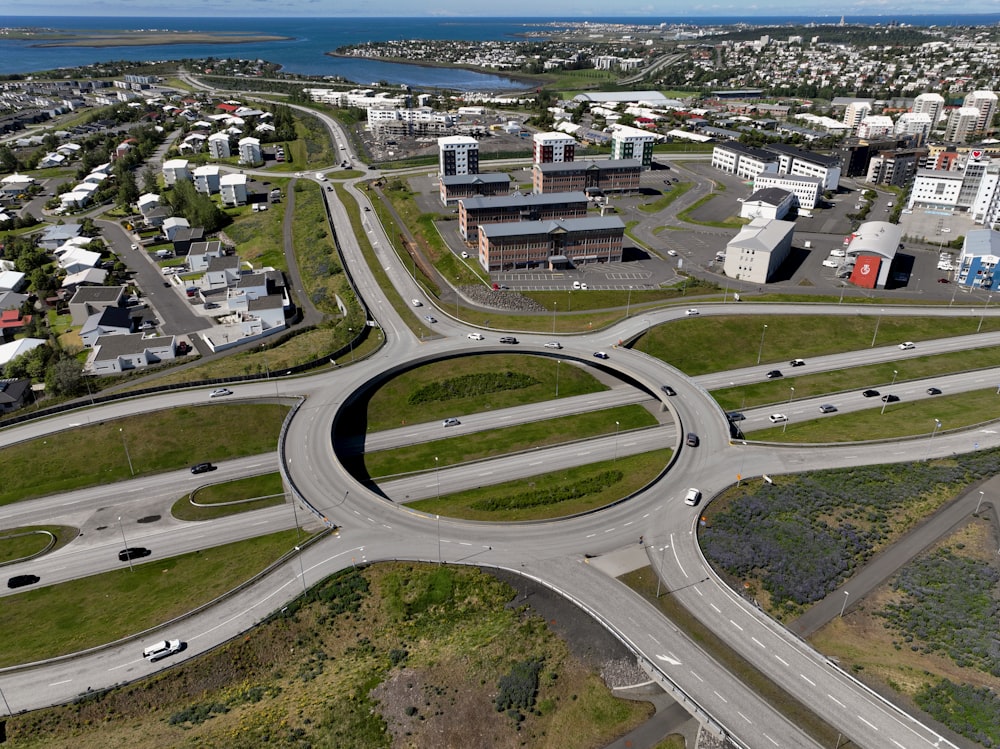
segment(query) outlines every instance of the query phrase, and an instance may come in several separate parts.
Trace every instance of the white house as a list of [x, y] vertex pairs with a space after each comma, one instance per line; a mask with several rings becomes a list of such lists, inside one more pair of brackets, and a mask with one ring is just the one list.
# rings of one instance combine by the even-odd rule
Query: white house
[[173, 336], [156, 336], [146, 337], [139, 333], [134, 334], [102, 336], [97, 339], [86, 364], [86, 369], [96, 374], [113, 374], [154, 364], [173, 359], [176, 355], [175, 340]]
[[61, 255], [58, 259], [58, 265], [68, 273], [66, 274], [71, 274], [96, 267], [100, 259], [100, 253], [87, 250], [80, 247], [73, 247]]
[[189, 162], [185, 159], [173, 159], [164, 162], [162, 166], [162, 172], [165, 184], [171, 186], [175, 184], [179, 181], [188, 181], [192, 179], [192, 175], [188, 167]]
[[742, 202], [740, 217], [754, 219], [761, 218], [771, 220], [784, 218], [792, 208], [795, 196], [790, 192], [779, 188], [770, 187], [757, 190]]
[[226, 174], [220, 178], [219, 182], [220, 196], [223, 204], [229, 206], [238, 206], [245, 205], [247, 201], [247, 176], [244, 174]]
[[160, 206], [160, 195], [152, 193], [147, 193], [140, 196], [137, 201], [137, 207], [140, 213], [145, 217], [153, 210]]
[[11, 360], [40, 346], [46, 344], [46, 340], [34, 338], [21, 338], [5, 344], [0, 345], [0, 368], [6, 366]]
[[181, 228], [190, 229], [190, 225], [187, 219], [180, 217], [170, 217], [163, 221], [162, 229], [164, 236], [171, 242]]

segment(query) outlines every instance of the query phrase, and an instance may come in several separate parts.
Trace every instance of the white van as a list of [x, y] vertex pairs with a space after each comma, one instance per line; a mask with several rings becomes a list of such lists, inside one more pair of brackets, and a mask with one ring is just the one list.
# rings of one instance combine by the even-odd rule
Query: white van
[[685, 498], [685, 504], [692, 506], [697, 505], [701, 497], [701, 493], [698, 489], [694, 488], [688, 488]]
[[178, 652], [183, 649], [184, 645], [181, 640], [166, 640], [158, 642], [144, 649], [143, 653], [143, 657], [153, 662]]

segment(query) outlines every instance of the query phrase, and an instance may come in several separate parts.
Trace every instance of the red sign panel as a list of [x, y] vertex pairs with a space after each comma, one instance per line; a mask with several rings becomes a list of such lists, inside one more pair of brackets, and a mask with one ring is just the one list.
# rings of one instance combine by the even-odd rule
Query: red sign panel
[[857, 259], [851, 276], [849, 280], [854, 285], [864, 288], [874, 289], [879, 275], [880, 266], [882, 259], [876, 256], [859, 255]]

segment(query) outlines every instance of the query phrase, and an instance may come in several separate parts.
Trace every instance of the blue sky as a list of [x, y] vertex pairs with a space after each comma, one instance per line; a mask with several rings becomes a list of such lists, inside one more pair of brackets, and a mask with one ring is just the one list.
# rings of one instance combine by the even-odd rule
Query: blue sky
[[[574, 18], [603, 17], [680, 18], [691, 16], [829, 15], [864, 16], [888, 15], [1000, 13], [1000, 0], [973, 0], [966, 2], [951, 0], [856, 0], [830, 5], [807, 5], [798, 0], [771, 0], [767, 2], [651, 2], [647, 0], [620, 0], [612, 4], [602, 0], [548, 0], [542, 5], [532, 0], [507, 0], [503, 2], [476, 0], [428, 0], [424, 3], [405, 4], [397, 0], [358, 0], [352, 3], [335, 3], [327, 0], [223, 0], [89, 0], [85, 3], [61, 0], [33, 0], [15, 9], [24, 15], [67, 16], [112, 16], [139, 17], [190, 16], [213, 17], [233, 16], [274, 17], [280, 7], [280, 15], [299, 17], [381, 17], [519, 17]], [[0, 16], [0, 25], [16, 25], [16, 16]]]

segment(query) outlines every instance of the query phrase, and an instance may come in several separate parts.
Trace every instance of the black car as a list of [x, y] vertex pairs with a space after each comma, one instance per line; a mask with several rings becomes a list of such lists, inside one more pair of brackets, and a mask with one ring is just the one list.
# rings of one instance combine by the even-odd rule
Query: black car
[[897, 402], [901, 399], [897, 395], [891, 394], [887, 394], [881, 397], [881, 401], [888, 403]]
[[732, 422], [740, 421], [745, 420], [745, 416], [742, 412], [728, 412], [726, 415], [728, 420]]
[[499, 343], [510, 344], [517, 344], [518, 342], [515, 337], [506, 336], [499, 338]]
[[151, 551], [147, 548], [141, 547], [129, 547], [122, 550], [118, 553], [118, 559], [121, 561], [127, 561], [134, 559], [142, 558], [150, 555]]
[[38, 576], [30, 574], [12, 576], [8, 581], [7, 586], [11, 589], [27, 586], [37, 583], [40, 579]]
[[783, 377], [782, 371], [778, 370], [770, 370], [766, 375], [767, 379], [774, 379]]
[[209, 472], [214, 470], [217, 468], [210, 462], [203, 462], [192, 466], [190, 470], [192, 474], [199, 474]]
[[872, 389], [868, 389], [862, 392], [863, 397], [869, 398], [872, 397], [876, 397], [880, 395], [879, 391]]
[[937, 395], [942, 393], [942, 392], [939, 388], [933, 387], [931, 387], [926, 390], [927, 395]]
[[807, 363], [802, 359], [798, 358], [790, 361], [789, 364], [792, 367], [798, 367], [803, 366]]
[[671, 386], [667, 385], [662, 385], [661, 388], [662, 392], [669, 396], [676, 396], [676, 391]]

